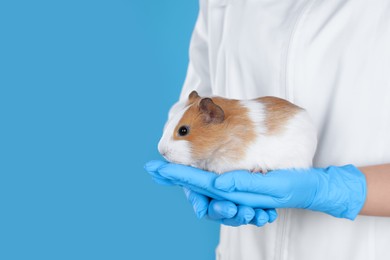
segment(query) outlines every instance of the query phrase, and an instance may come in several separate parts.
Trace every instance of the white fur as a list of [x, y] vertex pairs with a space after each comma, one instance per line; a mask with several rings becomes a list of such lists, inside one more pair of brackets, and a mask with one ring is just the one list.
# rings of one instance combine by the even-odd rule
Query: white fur
[[[289, 120], [281, 131], [275, 135], [271, 135], [263, 134], [265, 129], [264, 122], [264, 109], [261, 103], [255, 104], [251, 102], [244, 104], [250, 111], [249, 116], [256, 126], [256, 132], [259, 133], [255, 142], [249, 147], [243, 160], [239, 162], [238, 167], [249, 170], [259, 170], [291, 168], [307, 168], [311, 166], [317, 143], [317, 137], [316, 130], [310, 118], [305, 110], [300, 111]], [[237, 164], [231, 167], [237, 168]]]
[[260, 135], [266, 134], [267, 129], [266, 128], [264, 124], [265, 118], [266, 120], [266, 115], [265, 106], [261, 103], [257, 101], [253, 100], [244, 100], [239, 102], [244, 108], [245, 106], [248, 110], [249, 117], [255, 126], [257, 135], [258, 134], [262, 134]]
[[174, 132], [177, 125], [185, 112], [187, 111], [188, 107], [185, 107], [185, 103], [177, 103], [171, 110], [168, 122], [165, 125], [163, 135], [160, 140], [158, 145], [158, 149], [161, 155], [169, 161], [176, 163], [186, 164], [190, 165], [193, 160], [191, 154], [191, 147], [189, 142], [185, 140], [174, 140], [173, 138], [175, 133]]

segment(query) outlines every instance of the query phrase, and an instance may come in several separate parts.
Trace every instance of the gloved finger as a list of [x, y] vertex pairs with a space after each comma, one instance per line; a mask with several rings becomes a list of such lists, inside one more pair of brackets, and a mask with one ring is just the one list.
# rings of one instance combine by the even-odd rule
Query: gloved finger
[[277, 211], [274, 209], [267, 209], [264, 211], [268, 214], [269, 218], [268, 223], [272, 223], [277, 219], [278, 215]]
[[231, 218], [235, 216], [238, 210], [237, 206], [233, 203], [229, 201], [228, 201], [211, 200], [209, 205], [208, 212], [208, 217], [213, 220], [219, 220], [227, 218]]
[[273, 196], [277, 196], [279, 192], [281, 183], [286, 183], [286, 181], [275, 173], [261, 174], [255, 173], [251, 173], [247, 171], [234, 171], [223, 174], [219, 176], [215, 179], [214, 187], [221, 190], [228, 192], [236, 191], [265, 194]]
[[268, 213], [265, 210], [261, 209], [255, 209], [255, 216], [250, 223], [255, 225], [259, 227], [261, 227], [265, 225], [265, 224], [269, 222], [270, 217]]
[[171, 180], [185, 184], [193, 185], [198, 187], [206, 189], [212, 185], [215, 179], [218, 175], [214, 173], [201, 170], [197, 168], [192, 167], [178, 164], [169, 163], [163, 165], [157, 170], [161, 176]]
[[222, 224], [230, 226], [238, 226], [245, 225], [251, 222], [251, 221], [255, 216], [255, 212], [253, 208], [245, 206], [241, 206], [241, 204], [238, 208], [237, 214], [232, 218], [223, 219], [222, 222]]
[[169, 163], [169, 162], [161, 160], [152, 160], [148, 162], [144, 165], [145, 170], [148, 171], [155, 171], [162, 166]]
[[175, 184], [171, 182], [171, 181], [164, 178], [160, 178], [155, 176], [156, 177], [152, 177], [153, 181], [157, 183], [158, 184], [166, 186], [171, 186], [175, 185]]
[[210, 187], [206, 189], [199, 188], [199, 187], [186, 184], [182, 184], [185, 186], [196, 192], [217, 200], [225, 200], [230, 201], [238, 205], [249, 206], [247, 207], [264, 209], [279, 208], [285, 207], [288, 205], [281, 199], [277, 199], [271, 196], [261, 194], [233, 191], [235, 192], [226, 192]]
[[192, 204], [193, 209], [196, 215], [199, 219], [203, 218], [207, 213], [209, 205], [209, 198], [208, 198], [205, 196], [197, 193], [185, 187], [183, 187], [184, 192], [188, 201]]
[[163, 177], [158, 173], [158, 169], [164, 165], [169, 163], [168, 162], [160, 160], [153, 160], [148, 162], [144, 165], [144, 169], [153, 177], [157, 177], [161, 179], [163, 179]]

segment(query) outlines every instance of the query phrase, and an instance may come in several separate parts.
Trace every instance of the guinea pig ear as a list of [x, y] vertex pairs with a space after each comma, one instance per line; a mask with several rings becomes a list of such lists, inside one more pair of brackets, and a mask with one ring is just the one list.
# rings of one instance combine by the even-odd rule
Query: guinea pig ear
[[203, 116], [205, 123], [214, 123], [216, 124], [221, 123], [224, 121], [224, 117], [225, 117], [223, 109], [217, 105], [209, 98], [204, 98], [200, 101], [199, 105], [199, 109]]
[[196, 92], [195, 90], [191, 92], [188, 97], [189, 102], [192, 103], [199, 98], [200, 98], [200, 97], [197, 92], [197, 90]]

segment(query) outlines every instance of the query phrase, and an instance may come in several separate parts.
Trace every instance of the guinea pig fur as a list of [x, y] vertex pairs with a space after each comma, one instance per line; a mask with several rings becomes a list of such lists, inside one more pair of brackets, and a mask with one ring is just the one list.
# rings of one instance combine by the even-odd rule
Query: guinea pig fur
[[316, 130], [310, 118], [305, 110], [283, 99], [268, 96], [250, 100], [236, 100], [219, 97], [201, 98], [197, 92], [193, 90], [186, 101], [176, 104], [165, 127], [163, 135], [158, 145], [159, 152], [169, 161], [176, 163], [188, 165], [220, 174], [229, 171], [240, 169], [264, 173], [269, 170], [291, 168], [306, 168], [311, 166], [317, 143]]

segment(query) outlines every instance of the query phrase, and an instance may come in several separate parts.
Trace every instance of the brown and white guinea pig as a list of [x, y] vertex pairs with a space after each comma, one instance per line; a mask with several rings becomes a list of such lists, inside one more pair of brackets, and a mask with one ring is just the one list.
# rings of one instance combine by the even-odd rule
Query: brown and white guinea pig
[[159, 152], [170, 162], [188, 165], [220, 174], [229, 171], [240, 169], [264, 173], [270, 170], [288, 168], [306, 168], [311, 166], [317, 143], [316, 130], [310, 118], [305, 110], [283, 99], [268, 96], [250, 100], [236, 100], [219, 97], [202, 98], [193, 90], [186, 101], [177, 104], [171, 111], [171, 116], [165, 126], [163, 135], [158, 145]]

